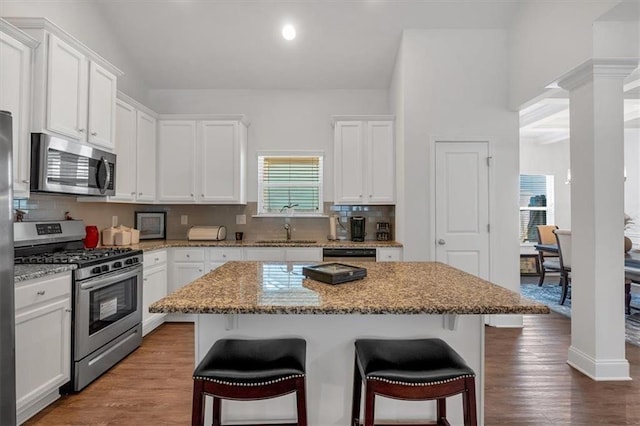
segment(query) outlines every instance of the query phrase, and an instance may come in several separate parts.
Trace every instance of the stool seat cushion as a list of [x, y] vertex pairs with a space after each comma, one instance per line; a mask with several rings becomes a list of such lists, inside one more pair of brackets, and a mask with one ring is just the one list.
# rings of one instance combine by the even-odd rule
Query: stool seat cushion
[[367, 379], [376, 379], [392, 383], [419, 385], [435, 384], [454, 380], [465, 377], [474, 377], [475, 373], [455, 350], [442, 340], [437, 338], [424, 339], [391, 340], [379, 339], [358, 339], [355, 343], [358, 366], [363, 377]]
[[223, 384], [248, 386], [269, 384], [295, 377], [305, 376], [306, 340], [297, 338], [290, 338], [286, 339], [262, 339], [258, 340], [224, 339], [218, 339], [196, 368], [193, 375], [195, 379], [209, 380]]

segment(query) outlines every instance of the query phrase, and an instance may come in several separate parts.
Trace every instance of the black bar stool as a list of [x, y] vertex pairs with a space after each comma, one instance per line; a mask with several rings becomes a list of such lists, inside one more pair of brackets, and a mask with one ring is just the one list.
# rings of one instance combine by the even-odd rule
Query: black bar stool
[[205, 395], [213, 395], [213, 426], [221, 426], [221, 399], [242, 400], [246, 401], [272, 398], [296, 392], [297, 400], [297, 422], [289, 425], [307, 426], [305, 390], [305, 371], [306, 343], [304, 339], [292, 338], [286, 339], [244, 340], [234, 339], [222, 339], [215, 342], [193, 373], [194, 385], [192, 411], [192, 426], [202, 426], [204, 422]]
[[449, 425], [446, 416], [446, 398], [463, 393], [464, 426], [477, 426], [475, 392], [475, 374], [458, 353], [441, 339], [399, 340], [361, 339], [355, 341], [355, 358], [352, 409], [352, 425], [359, 425], [362, 387], [364, 381], [365, 391], [364, 426], [374, 426], [375, 395], [405, 400], [437, 400], [437, 425]]

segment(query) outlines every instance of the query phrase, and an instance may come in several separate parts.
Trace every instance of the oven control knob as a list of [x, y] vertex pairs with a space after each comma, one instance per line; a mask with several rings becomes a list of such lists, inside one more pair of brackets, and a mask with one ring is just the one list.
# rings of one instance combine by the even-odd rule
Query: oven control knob
[[116, 262], [113, 264], [113, 268], [121, 268], [123, 266], [122, 263], [123, 262]]
[[102, 272], [108, 272], [109, 270], [109, 265], [103, 265], [102, 268]]
[[98, 266], [94, 267], [91, 271], [92, 273], [97, 274], [101, 273], [101, 268]]
[[133, 260], [134, 259], [130, 258], [125, 260], [125, 264], [129, 265], [133, 264]]

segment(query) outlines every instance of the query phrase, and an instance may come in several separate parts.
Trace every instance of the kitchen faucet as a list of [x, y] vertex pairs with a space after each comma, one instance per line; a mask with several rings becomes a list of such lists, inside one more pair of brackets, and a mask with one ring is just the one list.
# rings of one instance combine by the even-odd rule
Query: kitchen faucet
[[281, 213], [286, 209], [291, 209], [300, 205], [296, 203], [297, 204], [291, 204], [285, 205], [281, 208], [280, 213]]
[[291, 240], [291, 228], [289, 223], [286, 223], [284, 226], [284, 227], [286, 231], [286, 240], [289, 241]]

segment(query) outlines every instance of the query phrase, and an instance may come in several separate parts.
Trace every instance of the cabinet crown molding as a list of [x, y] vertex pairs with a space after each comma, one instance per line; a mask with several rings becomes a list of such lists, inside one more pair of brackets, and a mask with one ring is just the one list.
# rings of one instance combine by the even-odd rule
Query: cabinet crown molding
[[118, 77], [124, 76], [124, 72], [118, 68], [73, 36], [46, 18], [42, 17], [5, 17], [6, 20], [20, 29], [41, 30], [54, 34], [65, 42], [79, 49], [92, 61], [97, 63]]
[[204, 120], [218, 120], [239, 121], [247, 126], [251, 125], [247, 118], [244, 114], [158, 114], [158, 119], [163, 120], [197, 120], [195, 121]]
[[331, 122], [332, 126], [339, 121], [395, 121], [395, 115], [334, 115], [331, 117], [332, 121]]
[[158, 118], [158, 114], [143, 104], [127, 95], [119, 90], [117, 92], [117, 99], [126, 103], [138, 110], [139, 110], [147, 114], [156, 119]]
[[21, 30], [4, 19], [0, 18], [0, 32], [4, 33], [12, 37], [21, 42], [30, 48], [34, 49], [41, 43], [35, 39]]

